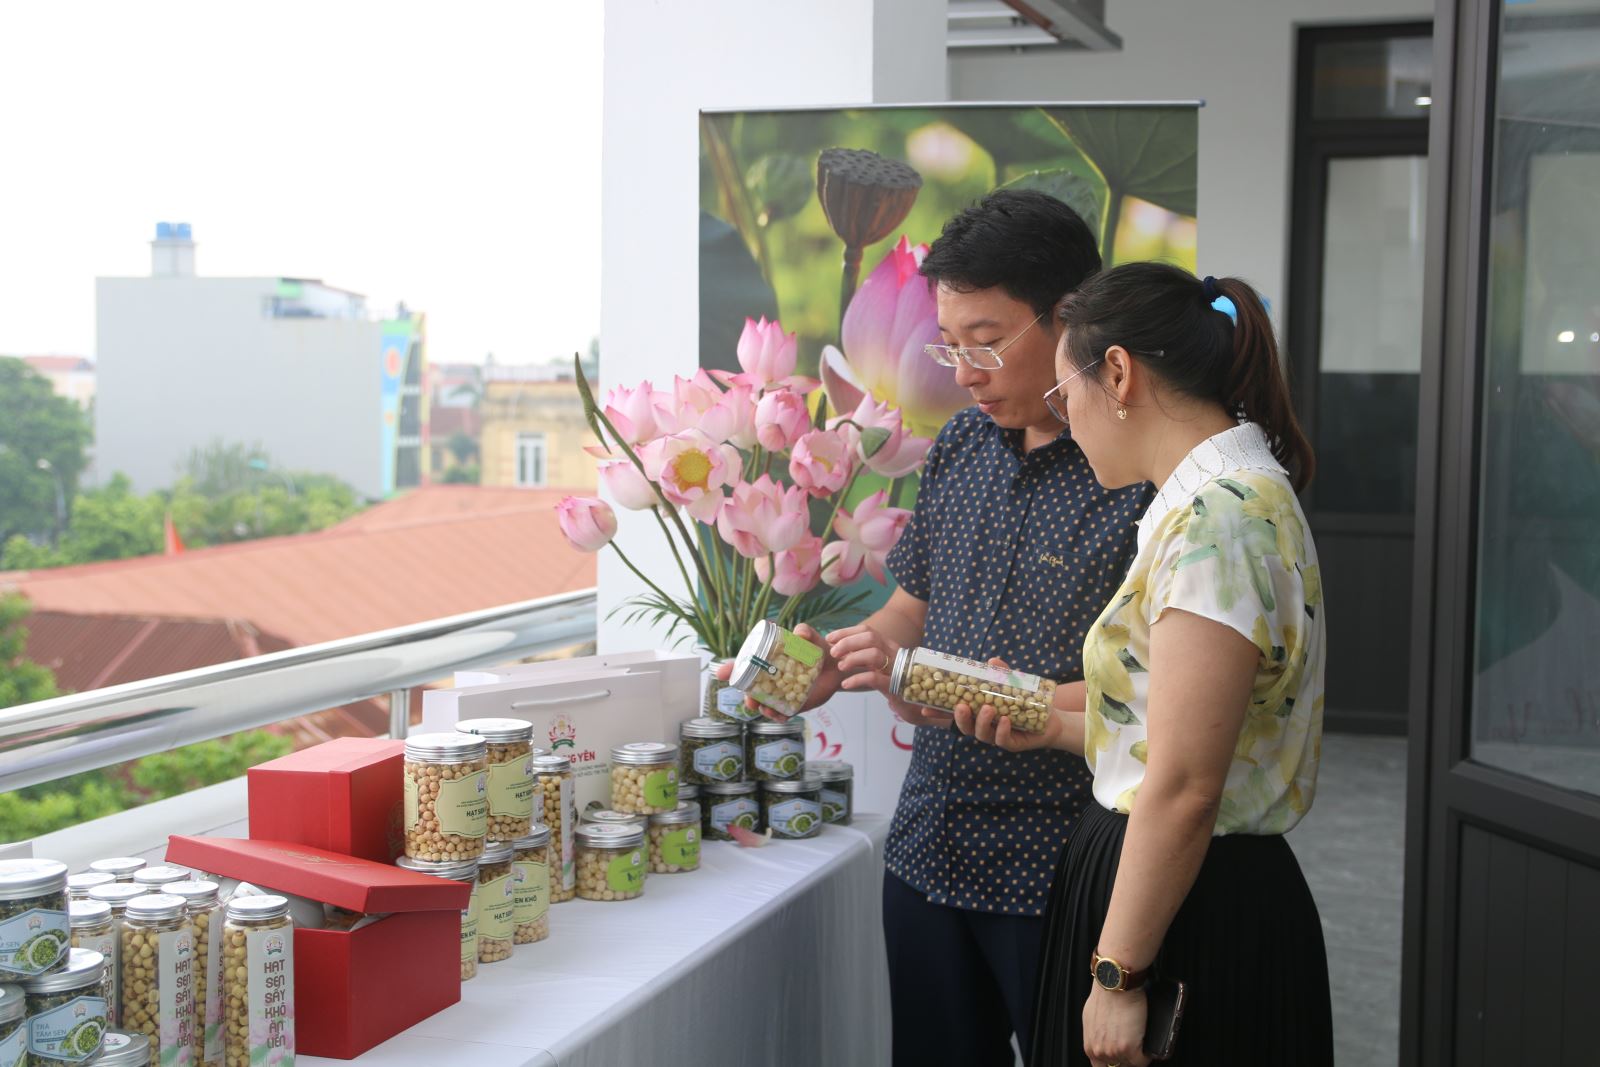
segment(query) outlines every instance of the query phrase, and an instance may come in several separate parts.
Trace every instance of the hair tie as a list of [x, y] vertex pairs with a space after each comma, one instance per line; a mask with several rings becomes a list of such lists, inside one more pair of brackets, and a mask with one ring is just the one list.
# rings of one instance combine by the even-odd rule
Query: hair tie
[[1206, 276], [1202, 283], [1204, 298], [1212, 309], [1227, 315], [1233, 325], [1237, 326], [1238, 316], [1237, 307], [1229, 297], [1220, 293], [1216, 278], [1212, 276]]

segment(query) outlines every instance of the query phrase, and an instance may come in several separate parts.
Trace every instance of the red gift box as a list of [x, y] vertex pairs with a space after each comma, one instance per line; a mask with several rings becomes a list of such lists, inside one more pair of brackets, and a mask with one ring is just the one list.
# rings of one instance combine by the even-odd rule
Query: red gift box
[[296, 1052], [349, 1060], [460, 1000], [460, 912], [469, 905], [472, 886], [291, 842], [174, 836], [170, 837], [166, 861], [354, 911], [388, 916], [355, 931], [297, 928], [294, 936]]
[[389, 864], [403, 851], [403, 741], [362, 738], [340, 738], [259, 765], [248, 770], [249, 825], [252, 838], [294, 842]]

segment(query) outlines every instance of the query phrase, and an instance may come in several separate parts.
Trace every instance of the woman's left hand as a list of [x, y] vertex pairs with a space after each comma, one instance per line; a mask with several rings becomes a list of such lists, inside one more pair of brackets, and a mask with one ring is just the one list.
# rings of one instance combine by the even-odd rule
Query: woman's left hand
[[1094, 1067], [1146, 1067], [1151, 1061], [1142, 1048], [1148, 1008], [1146, 995], [1142, 990], [1111, 992], [1095, 982], [1083, 1012], [1084, 1049]]

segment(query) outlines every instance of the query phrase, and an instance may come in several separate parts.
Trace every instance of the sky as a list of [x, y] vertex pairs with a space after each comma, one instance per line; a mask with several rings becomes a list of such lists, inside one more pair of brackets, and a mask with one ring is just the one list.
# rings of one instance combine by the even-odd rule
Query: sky
[[586, 349], [599, 328], [601, 2], [278, 0], [271, 2], [63, 2], [0, 4], [0, 355], [95, 354], [94, 278], [147, 274], [157, 220], [192, 224], [199, 275], [307, 277], [365, 294], [378, 311], [402, 301], [426, 314], [430, 361], [538, 363]]

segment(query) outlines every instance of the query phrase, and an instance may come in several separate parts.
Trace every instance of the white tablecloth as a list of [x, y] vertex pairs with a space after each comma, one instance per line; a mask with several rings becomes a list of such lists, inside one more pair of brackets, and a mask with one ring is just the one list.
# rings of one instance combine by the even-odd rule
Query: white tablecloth
[[876, 1067], [889, 1062], [889, 1001], [881, 922], [882, 846], [888, 819], [860, 815], [851, 828], [828, 827], [814, 841], [776, 842], [759, 851], [708, 841], [699, 872], [649, 878], [642, 898], [624, 903], [567, 902], [551, 908], [551, 938], [537, 945], [519, 946], [511, 960], [481, 966], [478, 977], [463, 984], [461, 1002], [350, 1062], [298, 1056], [302, 1064], [354, 1063], [366, 1067], [436, 1067], [459, 1064], [481, 1067], [724, 1067]]

